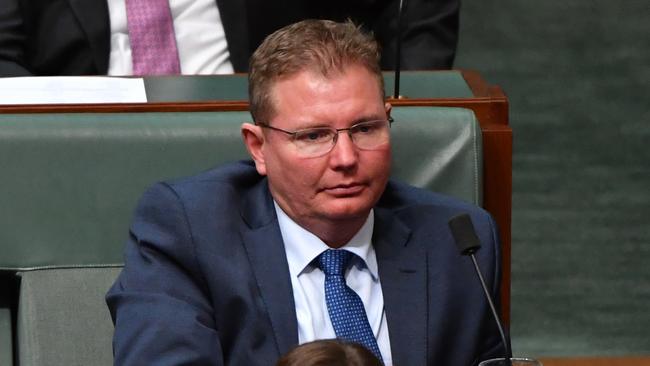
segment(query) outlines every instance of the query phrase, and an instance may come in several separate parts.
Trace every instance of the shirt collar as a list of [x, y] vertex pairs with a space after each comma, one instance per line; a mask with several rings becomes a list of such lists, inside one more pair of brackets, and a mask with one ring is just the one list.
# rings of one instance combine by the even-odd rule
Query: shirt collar
[[[283, 239], [291, 276], [298, 276], [305, 272], [309, 272], [315, 268], [309, 264], [324, 251], [330, 248], [319, 238], [299, 225], [288, 216], [279, 206], [274, 200], [275, 211], [278, 218], [278, 222]], [[360, 265], [367, 268], [375, 281], [378, 280], [378, 268], [375, 251], [371, 243], [374, 224], [374, 211], [371, 210], [365, 222], [358, 232], [352, 237], [350, 241], [340, 248], [352, 252], [363, 261]]]

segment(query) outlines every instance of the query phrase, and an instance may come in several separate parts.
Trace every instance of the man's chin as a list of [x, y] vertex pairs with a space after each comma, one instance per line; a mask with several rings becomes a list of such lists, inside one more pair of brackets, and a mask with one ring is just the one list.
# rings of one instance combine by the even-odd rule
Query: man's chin
[[334, 221], [346, 221], [358, 219], [366, 219], [372, 207], [367, 201], [361, 202], [357, 199], [337, 199], [337, 201], [346, 201], [344, 202], [337, 202], [324, 208], [324, 216], [328, 219]]

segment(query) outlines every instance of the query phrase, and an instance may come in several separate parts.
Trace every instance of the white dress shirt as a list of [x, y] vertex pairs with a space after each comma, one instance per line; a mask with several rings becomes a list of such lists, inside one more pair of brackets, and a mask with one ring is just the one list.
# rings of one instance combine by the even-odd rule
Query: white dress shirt
[[[325, 250], [330, 249], [323, 241], [297, 224], [275, 202], [275, 207], [288, 261], [297, 319], [299, 340], [300, 344], [319, 339], [331, 339], [336, 337], [327, 309], [324, 291], [325, 274], [311, 262]], [[374, 226], [374, 212], [371, 211], [364, 225], [354, 237], [341, 248], [356, 254], [345, 276], [347, 285], [357, 293], [363, 302], [369, 322], [376, 339], [385, 365], [393, 365], [387, 324], [376, 256], [371, 240]]]
[[[179, 55], [181, 70], [181, 74], [232, 74], [234, 70], [230, 60], [225, 33], [221, 20], [219, 11], [215, 0], [169, 0]], [[110, 53], [108, 75], [132, 75], [132, 64], [131, 51], [128, 32], [125, 0], [107, 0], [110, 17]]]

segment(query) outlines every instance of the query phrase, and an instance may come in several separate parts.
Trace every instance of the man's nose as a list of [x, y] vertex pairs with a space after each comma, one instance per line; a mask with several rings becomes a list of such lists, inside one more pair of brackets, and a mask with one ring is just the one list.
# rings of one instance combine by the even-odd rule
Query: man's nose
[[335, 167], [348, 167], [356, 165], [358, 161], [358, 150], [347, 131], [340, 131], [335, 145], [330, 153], [330, 163]]

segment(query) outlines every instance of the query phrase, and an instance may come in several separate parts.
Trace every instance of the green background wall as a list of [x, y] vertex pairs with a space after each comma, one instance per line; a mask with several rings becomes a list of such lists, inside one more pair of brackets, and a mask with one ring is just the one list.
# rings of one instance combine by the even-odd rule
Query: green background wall
[[461, 15], [461, 37], [455, 67], [478, 70], [489, 82], [502, 86], [510, 99], [511, 125], [514, 131], [513, 181], [512, 337], [515, 354], [533, 356], [650, 354], [650, 0], [546, 0], [464, 0]]

